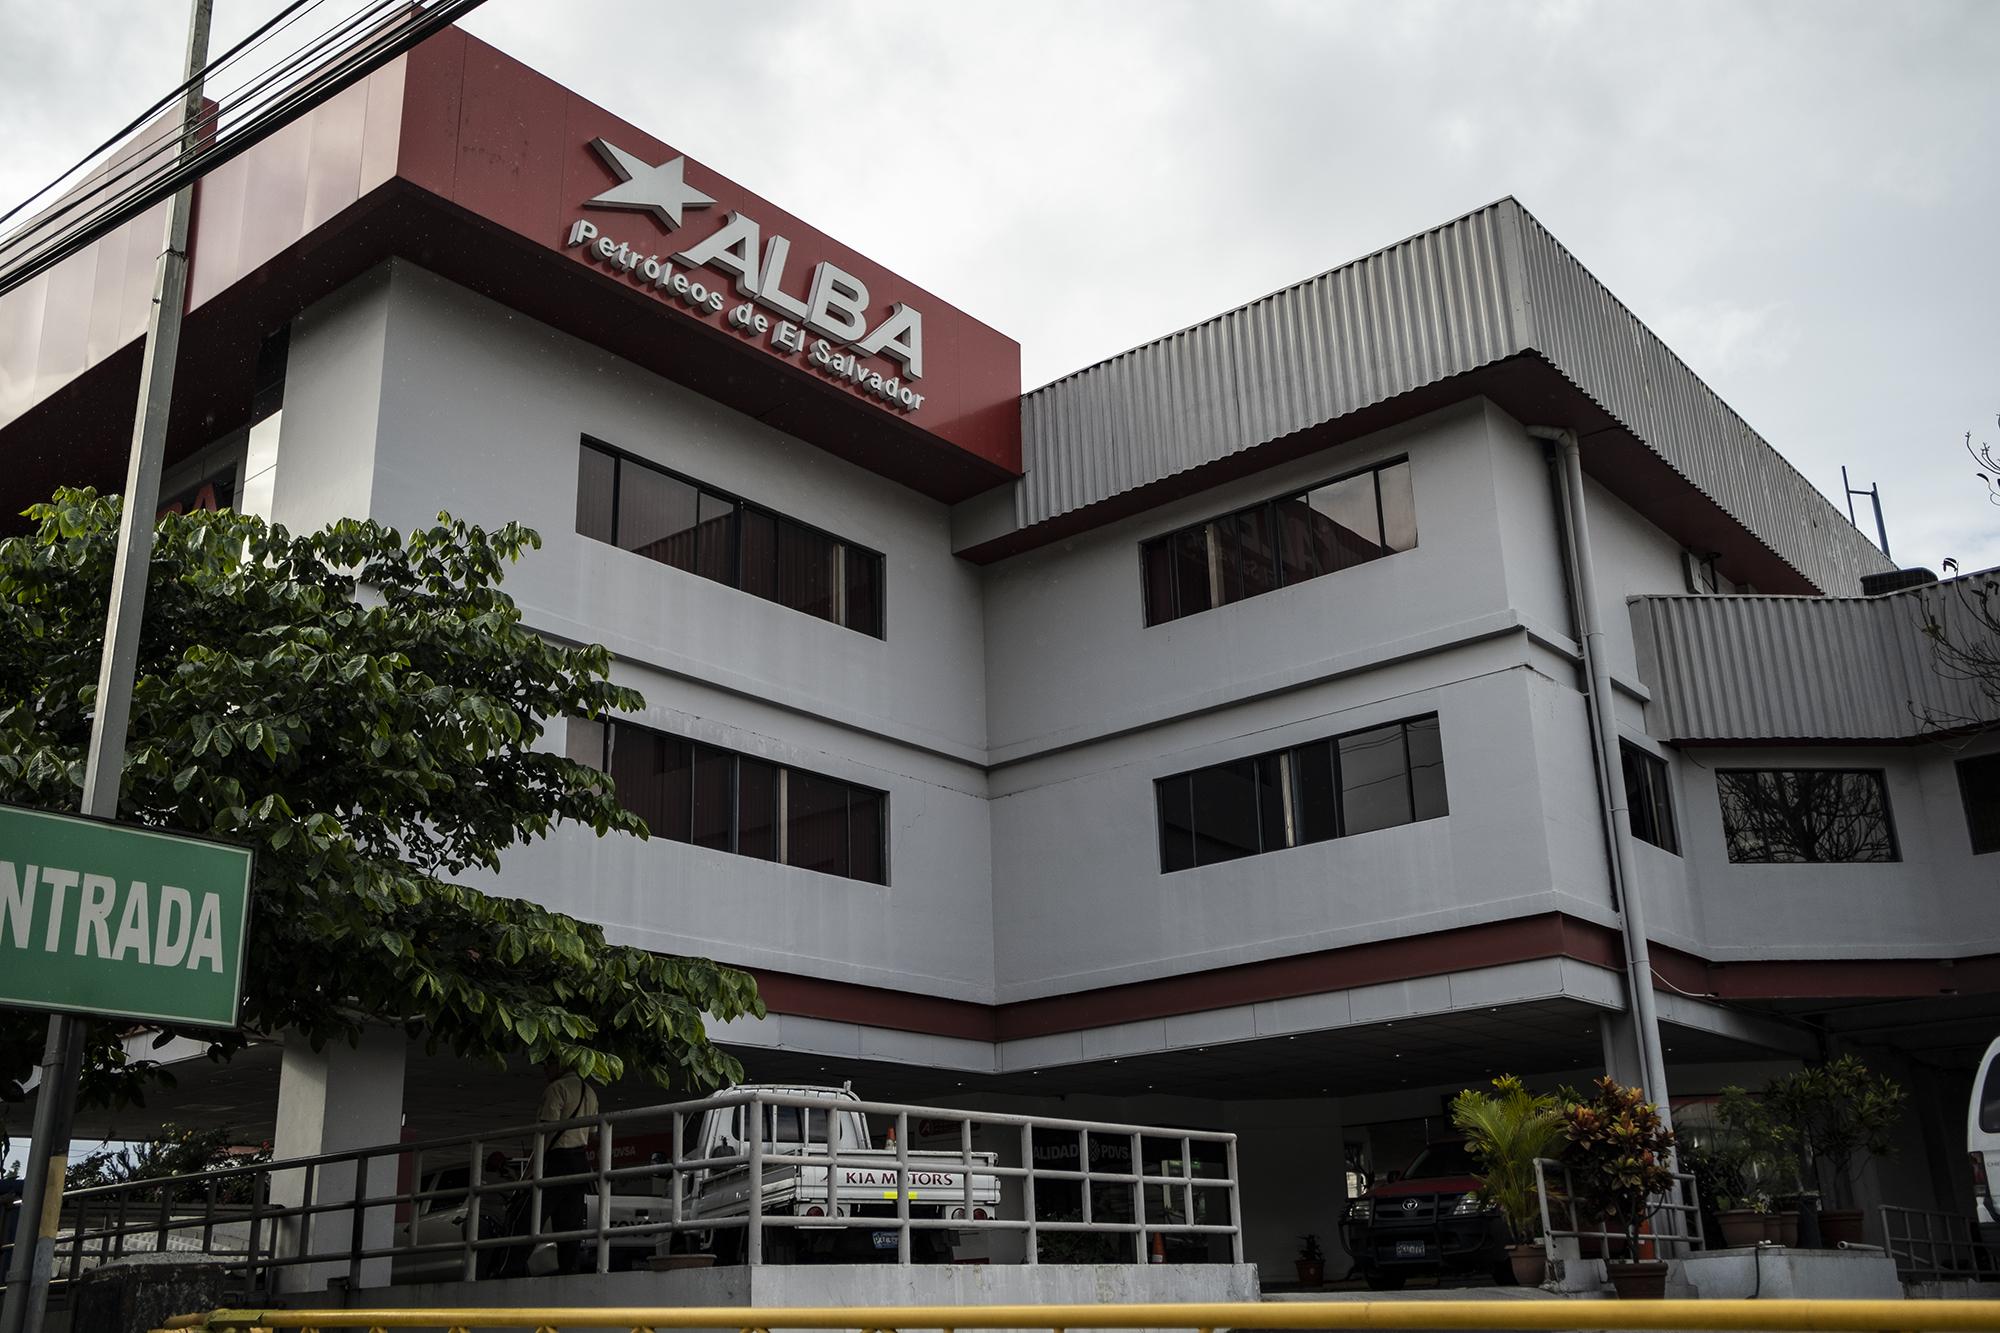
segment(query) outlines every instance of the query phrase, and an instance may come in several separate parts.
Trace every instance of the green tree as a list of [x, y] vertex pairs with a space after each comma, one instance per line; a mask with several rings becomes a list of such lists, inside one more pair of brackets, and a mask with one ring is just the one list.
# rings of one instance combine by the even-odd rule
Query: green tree
[[[568, 820], [605, 833], [647, 835], [642, 822], [617, 804], [609, 777], [535, 746], [547, 719], [635, 708], [644, 701], [608, 680], [608, 650], [555, 644], [529, 629], [500, 585], [505, 566], [540, 541], [518, 524], [488, 531], [449, 518], [407, 536], [372, 522], [345, 520], [306, 536], [229, 511], [166, 516], [157, 523], [119, 811], [122, 820], [247, 843], [257, 850], [243, 1032], [297, 1033], [316, 1045], [355, 1038], [365, 1023], [387, 1022], [467, 1058], [550, 1057], [600, 1083], [631, 1075], [674, 1090], [705, 1091], [740, 1078], [739, 1062], [709, 1042], [705, 1021], [765, 1012], [751, 977], [712, 962], [611, 945], [597, 926], [453, 881], [467, 872], [497, 869], [502, 851]], [[33, 533], [0, 541], [0, 800], [64, 811], [79, 803], [121, 502], [88, 490], [64, 490], [28, 511]], [[124, 1056], [118, 1023], [91, 1024], [83, 1096], [95, 1104], [140, 1099], [156, 1067]], [[0, 1010], [0, 1091], [18, 1088], [41, 1052], [43, 1018]], [[228, 1058], [245, 1035], [167, 1031], [210, 1041], [214, 1058]]]
[[1567, 1139], [1562, 1109], [1555, 1096], [1532, 1094], [1514, 1074], [1493, 1079], [1491, 1095], [1470, 1088], [1459, 1092], [1450, 1105], [1450, 1117], [1480, 1165], [1481, 1195], [1502, 1212], [1517, 1243], [1532, 1242], [1540, 1233], [1540, 1201], [1534, 1164], [1538, 1158], [1553, 1158]]
[[[185, 1129], [169, 1123], [161, 1126], [149, 1139], [114, 1148], [102, 1148], [70, 1163], [66, 1173], [65, 1190], [195, 1175], [220, 1168], [260, 1165], [271, 1160], [271, 1143], [241, 1146], [239, 1136], [226, 1129]], [[220, 1183], [216, 1197], [223, 1202], [247, 1201], [248, 1179], [234, 1178]]]

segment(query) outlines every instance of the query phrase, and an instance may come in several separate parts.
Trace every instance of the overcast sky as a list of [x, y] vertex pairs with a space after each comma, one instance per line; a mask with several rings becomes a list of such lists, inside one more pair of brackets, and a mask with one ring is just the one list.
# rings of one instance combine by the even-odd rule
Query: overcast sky
[[[2000, 3], [1793, 3], [1291, 3], [1046, 0], [942, 4], [756, 0], [492, 0], [467, 24], [477, 34], [1020, 340], [1028, 385], [1042, 383], [1512, 193], [1763, 435], [1838, 503], [1841, 465], [1883, 488], [1893, 552], [1902, 563], [2000, 564], [2000, 521], [1961, 443], [2000, 438]], [[10, 206], [178, 80], [185, 9], [177, 0], [0, 1], [0, 200]], [[279, 7], [275, 0], [217, 0], [217, 51]]]

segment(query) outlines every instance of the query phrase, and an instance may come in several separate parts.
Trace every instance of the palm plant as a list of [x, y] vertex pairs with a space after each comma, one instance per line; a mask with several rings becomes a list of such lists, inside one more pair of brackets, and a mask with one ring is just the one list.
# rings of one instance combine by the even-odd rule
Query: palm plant
[[1564, 1120], [1556, 1097], [1530, 1093], [1517, 1076], [1507, 1075], [1494, 1079], [1492, 1094], [1466, 1088], [1454, 1098], [1449, 1109], [1453, 1123], [1465, 1136], [1469, 1150], [1481, 1165], [1481, 1195], [1500, 1210], [1517, 1241], [1528, 1244], [1540, 1233], [1540, 1201], [1536, 1183], [1535, 1160], [1553, 1155], [1565, 1137]]

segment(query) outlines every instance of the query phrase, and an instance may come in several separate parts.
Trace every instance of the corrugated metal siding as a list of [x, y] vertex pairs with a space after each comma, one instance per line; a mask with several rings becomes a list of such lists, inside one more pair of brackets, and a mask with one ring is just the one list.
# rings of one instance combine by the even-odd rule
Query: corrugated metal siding
[[[1971, 683], [1940, 670], [1934, 647], [1921, 627], [1941, 607], [1955, 612], [1953, 584], [1872, 598], [1697, 596], [1642, 597], [1630, 603], [1642, 674], [1654, 697], [1648, 712], [1648, 731], [1666, 741], [1834, 740], [1872, 741], [1905, 739], [1971, 720], [2000, 721], [2000, 711]], [[1983, 633], [1970, 617], [1955, 613], [1945, 620], [1954, 642]]]
[[1523, 281], [1533, 312], [1535, 345], [1559, 371], [1613, 415], [1679, 473], [1823, 590], [1837, 595], [1856, 589], [1861, 575], [1891, 567], [1874, 546], [1848, 523], [1815, 487], [1731, 409], [1526, 211], [1521, 209]]
[[1804, 478], [1730, 409], [1511, 198], [1037, 390], [1023, 399], [1024, 477], [1015, 490], [1015, 521], [1024, 528], [1524, 351], [1537, 350], [1679, 472], [1823, 590], [1842, 592], [1887, 563]]
[[1024, 477], [1016, 492], [1016, 521], [1025, 527], [1521, 351], [1522, 333], [1501, 234], [1508, 204], [1498, 204], [1047, 386], [1023, 399]]

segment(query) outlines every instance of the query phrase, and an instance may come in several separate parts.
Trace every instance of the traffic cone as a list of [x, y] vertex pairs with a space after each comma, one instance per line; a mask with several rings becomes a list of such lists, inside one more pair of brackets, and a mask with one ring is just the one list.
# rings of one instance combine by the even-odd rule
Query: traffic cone
[[1154, 1264], [1164, 1264], [1164, 1246], [1162, 1233], [1154, 1232], [1151, 1237], [1150, 1244], [1150, 1262]]

